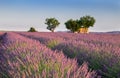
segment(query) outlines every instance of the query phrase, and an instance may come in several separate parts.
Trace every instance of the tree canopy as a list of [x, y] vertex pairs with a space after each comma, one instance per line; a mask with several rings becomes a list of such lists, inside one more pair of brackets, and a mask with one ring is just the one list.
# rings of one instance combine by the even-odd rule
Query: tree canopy
[[93, 27], [93, 26], [95, 22], [95, 21], [94, 17], [88, 16], [84, 16], [80, 18], [79, 22], [81, 25], [81, 27], [86, 28]]
[[74, 32], [79, 32], [80, 27], [81, 28], [85, 28], [86, 31], [88, 29], [86, 28], [92, 27], [93, 27], [93, 26], [95, 22], [95, 21], [94, 17], [88, 16], [84, 16], [82, 17], [78, 20], [75, 20], [71, 19], [66, 22], [65, 23], [66, 28], [71, 31]]
[[55, 28], [60, 24], [58, 20], [54, 18], [47, 18], [45, 24], [49, 25], [47, 27], [48, 31], [49, 30], [53, 32], [54, 32]]
[[73, 32], [79, 31], [78, 30], [80, 27], [79, 23], [78, 25], [78, 20], [75, 20], [72, 19], [68, 20], [66, 23], [65, 21], [66, 28], [72, 31]]
[[31, 27], [29, 31], [28, 29], [28, 32], [37, 32], [34, 27]]

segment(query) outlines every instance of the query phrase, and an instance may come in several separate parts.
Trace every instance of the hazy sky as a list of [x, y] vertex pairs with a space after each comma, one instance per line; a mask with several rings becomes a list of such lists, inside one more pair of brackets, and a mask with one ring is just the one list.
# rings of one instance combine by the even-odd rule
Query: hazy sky
[[58, 19], [61, 23], [57, 29], [55, 30], [59, 31], [63, 31], [66, 30], [65, 27], [64, 22], [72, 18], [73, 19], [78, 19], [83, 16], [85, 15], [89, 15], [93, 16], [96, 20], [96, 22], [93, 28], [90, 28], [90, 31], [120, 31], [120, 0], [0, 0], [0, 30], [12, 30], [16, 31], [16, 30], [20, 31], [24, 30], [25, 31], [29, 30], [30, 27], [34, 27], [39, 31], [47, 31], [45, 23], [45, 19], [50, 17], [54, 17]]

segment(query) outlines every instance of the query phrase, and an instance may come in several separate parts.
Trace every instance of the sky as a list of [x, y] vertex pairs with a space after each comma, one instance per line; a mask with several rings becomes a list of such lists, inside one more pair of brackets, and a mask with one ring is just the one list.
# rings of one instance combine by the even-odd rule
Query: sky
[[30, 27], [34, 27], [36, 30], [41, 31], [49, 31], [45, 28], [48, 26], [44, 24], [46, 18], [50, 18], [53, 17], [57, 19], [60, 23], [59, 27], [56, 28], [56, 31], [64, 31], [68, 30], [66, 29], [64, 24], [67, 20], [72, 19], [80, 19], [80, 17], [87, 15], [89, 15], [95, 18], [96, 20], [95, 26], [90, 28], [91, 33], [92, 31], [99, 32], [116, 31], [120, 31], [120, 0], [0, 0], [0, 30], [9, 31], [26, 31], [30, 29]]

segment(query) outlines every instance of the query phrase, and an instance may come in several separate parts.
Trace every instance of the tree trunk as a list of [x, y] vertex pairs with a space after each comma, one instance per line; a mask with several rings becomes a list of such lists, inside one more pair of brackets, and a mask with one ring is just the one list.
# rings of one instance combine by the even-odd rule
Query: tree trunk
[[54, 32], [54, 30], [50, 30], [53, 32]]

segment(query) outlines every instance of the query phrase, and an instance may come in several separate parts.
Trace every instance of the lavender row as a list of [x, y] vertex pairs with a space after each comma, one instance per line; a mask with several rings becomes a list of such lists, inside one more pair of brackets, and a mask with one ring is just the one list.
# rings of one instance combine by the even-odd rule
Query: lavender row
[[15, 33], [7, 33], [2, 36], [2, 43], [0, 46], [0, 77], [9, 78], [9, 77], [12, 78], [93, 78], [97, 77], [95, 72], [93, 71], [89, 71], [87, 64], [88, 63], [83, 63], [80, 67], [78, 66], [76, 61], [74, 58], [73, 60], [66, 58], [62, 52], [52, 51], [45, 46], [39, 43], [38, 41], [21, 36]]
[[116, 34], [102, 33], [100, 34], [96, 33], [86, 34], [82, 34], [64, 33], [41, 33], [35, 32], [37, 33], [19, 33], [28, 37], [30, 37], [37, 40], [43, 39], [43, 41], [39, 41], [44, 44], [50, 48], [54, 50], [58, 50], [63, 52], [67, 57], [73, 58], [77, 58], [78, 62], [80, 65], [85, 61], [89, 62], [89, 66], [94, 69], [97, 70], [98, 73], [104, 77], [111, 78], [115, 77], [116, 78], [120, 77], [120, 46], [120, 42], [119, 37], [120, 39], [120, 34]]
[[68, 42], [66, 43], [71, 43], [75, 45], [76, 46], [80, 46], [78, 45], [82, 46], [81, 45], [86, 47], [86, 49], [97, 51], [106, 52], [106, 51], [110, 53], [112, 53], [116, 55], [120, 55], [119, 53], [120, 51], [120, 42], [119, 37], [120, 39], [120, 34], [81, 34], [65, 33], [40, 33], [36, 32], [38, 33], [21, 33], [29, 37], [33, 38], [37, 40], [40, 40], [41, 43], [45, 43], [45, 45], [47, 45], [53, 41], [53, 44], [56, 40], [57, 43], [64, 43]]

